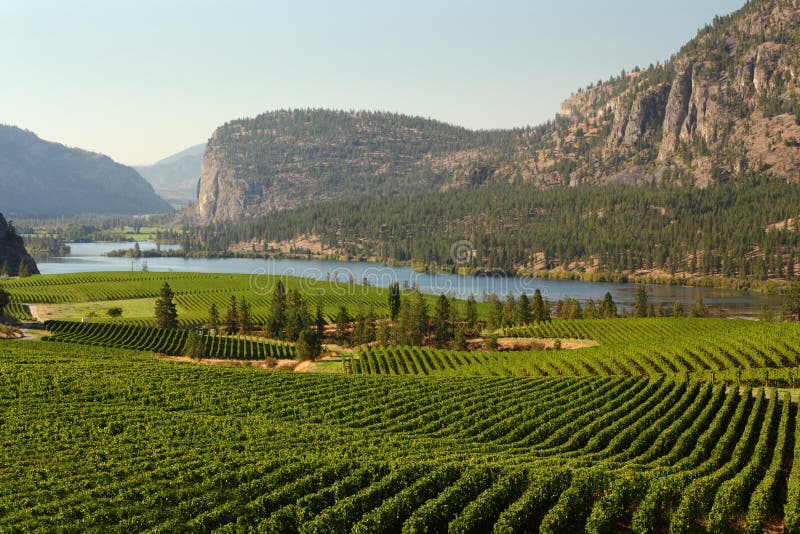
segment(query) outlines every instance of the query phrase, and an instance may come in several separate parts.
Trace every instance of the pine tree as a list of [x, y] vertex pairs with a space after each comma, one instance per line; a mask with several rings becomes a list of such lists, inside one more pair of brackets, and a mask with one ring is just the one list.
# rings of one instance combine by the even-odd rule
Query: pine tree
[[219, 313], [216, 304], [212, 303], [210, 307], [209, 312], [208, 328], [214, 330], [215, 330], [219, 327], [220, 319]]
[[250, 304], [243, 297], [239, 303], [238, 316], [238, 324], [239, 332], [246, 335], [252, 331], [252, 320]]
[[532, 309], [530, 301], [527, 295], [523, 293], [520, 297], [517, 306], [517, 322], [520, 324], [528, 324], [532, 322]]
[[4, 260], [0, 266], [0, 276], [10, 276], [11, 274], [11, 269], [8, 260]]
[[514, 295], [511, 293], [509, 293], [506, 298], [503, 309], [504, 325], [512, 325], [517, 318], [517, 304]]
[[643, 317], [648, 317], [648, 297], [645, 289], [643, 285], [639, 285], [636, 290], [635, 301], [633, 313], [634, 317], [645, 318]]
[[542, 297], [541, 291], [537, 288], [534, 293], [531, 309], [531, 314], [534, 321], [538, 323], [546, 321], [547, 312], [546, 307]]
[[296, 341], [302, 330], [309, 326], [312, 322], [308, 312], [307, 304], [303, 296], [296, 290], [291, 290], [287, 295], [286, 301], [285, 320], [285, 338], [290, 341]]
[[321, 299], [317, 303], [315, 313], [315, 327], [317, 336], [320, 341], [324, 338], [325, 331], [325, 324], [326, 324], [323, 313]]
[[672, 316], [676, 318], [680, 317], [684, 317], [685, 313], [684, 314], [684, 309], [682, 304], [680, 301], [676, 301], [673, 305]]
[[300, 331], [295, 345], [296, 353], [296, 359], [299, 361], [315, 360], [321, 353], [321, 344], [320, 340], [317, 336], [315, 331], [309, 328], [305, 328]]
[[155, 307], [155, 323], [157, 328], [178, 328], [177, 314], [177, 310], [173, 300], [174, 295], [168, 283], [165, 282], [160, 291], [160, 297], [156, 300]]
[[192, 358], [202, 358], [206, 356], [206, 349], [203, 337], [195, 332], [189, 332], [184, 347], [184, 356]]
[[475, 298], [471, 293], [466, 302], [465, 309], [465, 322], [468, 332], [475, 332], [477, 328], [478, 322], [478, 312], [477, 303]]
[[442, 294], [437, 299], [433, 321], [434, 340], [437, 347], [444, 347], [448, 344], [452, 337], [452, 326], [450, 322], [450, 304], [446, 296]]
[[617, 318], [617, 307], [610, 292], [607, 292], [604, 297], [602, 304], [601, 303], [600, 313], [603, 318]]
[[392, 321], [396, 320], [400, 310], [401, 301], [400, 288], [398, 283], [393, 283], [389, 286], [388, 303], [390, 312], [390, 316]]
[[351, 318], [345, 306], [340, 306], [336, 319], [336, 324], [335, 335], [338, 343], [344, 343], [348, 337], [348, 332], [351, 320]]
[[800, 282], [793, 282], [785, 293], [783, 307], [783, 312], [787, 319], [800, 321]]
[[489, 294], [487, 297], [487, 303], [489, 307], [489, 314], [487, 323], [487, 327], [491, 330], [495, 330], [501, 327], [503, 323], [503, 307], [497, 296], [493, 294]]
[[278, 280], [276, 288], [273, 294], [273, 299], [270, 314], [267, 323], [267, 329], [270, 335], [277, 338], [282, 337], [286, 324], [286, 293], [282, 281]]
[[235, 295], [231, 295], [226, 313], [226, 333], [231, 334], [236, 334], [239, 330], [239, 312]]
[[2, 316], [6, 306], [10, 303], [10, 297], [8, 293], [0, 285], [0, 316]]
[[27, 262], [24, 258], [20, 260], [18, 271], [18, 276], [21, 278], [26, 278], [31, 276], [31, 272]]

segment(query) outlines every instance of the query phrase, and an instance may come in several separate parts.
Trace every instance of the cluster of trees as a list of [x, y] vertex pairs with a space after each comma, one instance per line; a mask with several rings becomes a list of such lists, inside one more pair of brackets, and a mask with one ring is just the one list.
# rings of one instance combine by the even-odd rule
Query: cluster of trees
[[531, 299], [525, 294], [520, 295], [519, 299], [515, 299], [514, 294], [508, 294], [503, 303], [496, 295], [489, 295], [486, 300], [489, 304], [490, 311], [486, 325], [489, 329], [494, 329], [515, 324], [529, 324], [535, 322], [551, 321], [551, 304], [543, 298], [538, 288]]
[[[191, 250], [223, 251], [232, 243], [255, 240], [280, 241], [308, 234], [319, 235], [324, 244], [352, 257], [372, 256], [401, 262], [413, 261], [443, 269], [462, 267], [510, 272], [549, 269], [572, 264], [594, 268], [596, 272], [625, 273], [654, 269], [669, 275], [719, 275], [759, 280], [775, 277], [791, 279], [796, 276], [800, 231], [790, 225], [774, 226], [789, 219], [800, 220], [800, 187], [773, 180], [743, 177], [739, 183], [702, 188], [605, 186], [601, 187], [557, 188], [541, 191], [528, 186], [488, 185], [434, 195], [410, 195], [351, 198], [290, 210], [256, 219], [215, 224], [191, 229], [185, 238]], [[452, 243], [467, 239], [475, 249], [466, 263], [458, 263], [450, 256]]]
[[10, 263], [8, 260], [4, 260], [0, 265], [0, 277], [6, 277], [11, 276], [15, 272], [17, 276], [21, 278], [25, 278], [31, 276], [32, 274], [29, 262], [22, 258], [17, 266], [17, 270], [13, 271]]

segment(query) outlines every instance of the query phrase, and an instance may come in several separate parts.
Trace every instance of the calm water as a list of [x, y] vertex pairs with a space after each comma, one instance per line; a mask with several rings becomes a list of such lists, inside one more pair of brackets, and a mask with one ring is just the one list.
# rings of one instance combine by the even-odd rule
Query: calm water
[[[71, 243], [71, 255], [61, 258], [53, 258], [37, 263], [41, 272], [47, 274], [105, 271], [140, 271], [145, 260], [150, 271], [169, 272], [237, 273], [254, 275], [254, 280], [262, 274], [299, 276], [314, 280], [352, 280], [360, 284], [365, 278], [371, 286], [386, 287], [394, 281], [409, 287], [415, 286], [425, 293], [436, 294], [443, 293], [465, 298], [471, 294], [482, 300], [489, 292], [500, 295], [530, 293], [539, 288], [546, 299], [553, 301], [569, 297], [581, 300], [593, 299], [600, 300], [609, 291], [617, 302], [627, 306], [633, 302], [635, 289], [632, 285], [621, 284], [556, 281], [511, 277], [465, 276], [446, 274], [426, 274], [416, 272], [409, 267], [397, 267], [365, 262], [349, 262], [277, 259], [219, 259], [149, 258], [141, 260], [104, 257], [103, 253], [117, 249], [132, 248], [132, 243], [117, 243]], [[750, 294], [721, 289], [648, 286], [648, 292], [651, 302], [671, 306], [674, 301], [682, 301], [687, 309], [700, 295], [713, 310], [717, 306], [723, 306], [731, 316], [756, 316], [764, 304], [779, 306], [780, 298], [756, 293]], [[155, 249], [155, 243], [144, 241], [139, 243], [142, 250]]]

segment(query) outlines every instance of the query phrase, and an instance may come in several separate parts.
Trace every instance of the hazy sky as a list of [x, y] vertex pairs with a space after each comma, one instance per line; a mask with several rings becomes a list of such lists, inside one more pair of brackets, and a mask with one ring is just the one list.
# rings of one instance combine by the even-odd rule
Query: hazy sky
[[473, 128], [501, 128], [539, 124], [555, 115], [561, 101], [577, 88], [620, 71], [666, 59], [716, 14], [726, 14], [742, 6], [745, 0], [520, 0], [450, 1], [422, 0], [321, 1], [35, 0], [0, 0], [0, 122], [29, 129], [46, 139], [104, 153], [126, 164], [149, 163], [206, 139], [225, 121], [279, 108], [308, 107], [384, 110], [429, 117]]

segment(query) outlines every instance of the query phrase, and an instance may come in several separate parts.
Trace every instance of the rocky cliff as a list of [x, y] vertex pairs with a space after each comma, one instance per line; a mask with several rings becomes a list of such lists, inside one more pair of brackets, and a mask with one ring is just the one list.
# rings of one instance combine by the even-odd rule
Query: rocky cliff
[[18, 235], [14, 227], [6, 221], [1, 212], [0, 215], [0, 271], [7, 269], [9, 273], [2, 273], [13, 276], [17, 275], [22, 262], [26, 262], [30, 274], [38, 274], [39, 272], [35, 262], [26, 250], [22, 237]]
[[749, 173], [767, 174], [790, 181], [800, 180], [800, 6], [798, 0], [752, 0], [736, 13], [717, 18], [667, 62], [624, 73], [575, 93], [565, 101], [555, 119], [540, 127], [510, 131], [474, 132], [436, 122], [388, 114], [305, 111], [270, 112], [255, 118], [231, 122], [219, 128], [208, 144], [201, 171], [196, 212], [201, 221], [231, 219], [356, 194], [391, 194], [401, 192], [430, 192], [491, 182], [528, 183], [535, 187], [616, 183], [635, 184], [664, 183], [704, 187], [711, 183], [731, 181]]
[[15, 127], [0, 125], [0, 210], [12, 217], [50, 217], [97, 213], [124, 214], [159, 213], [171, 211], [171, 207], [155, 193], [152, 187], [134, 169], [117, 163], [106, 156], [42, 140], [32, 133]]

